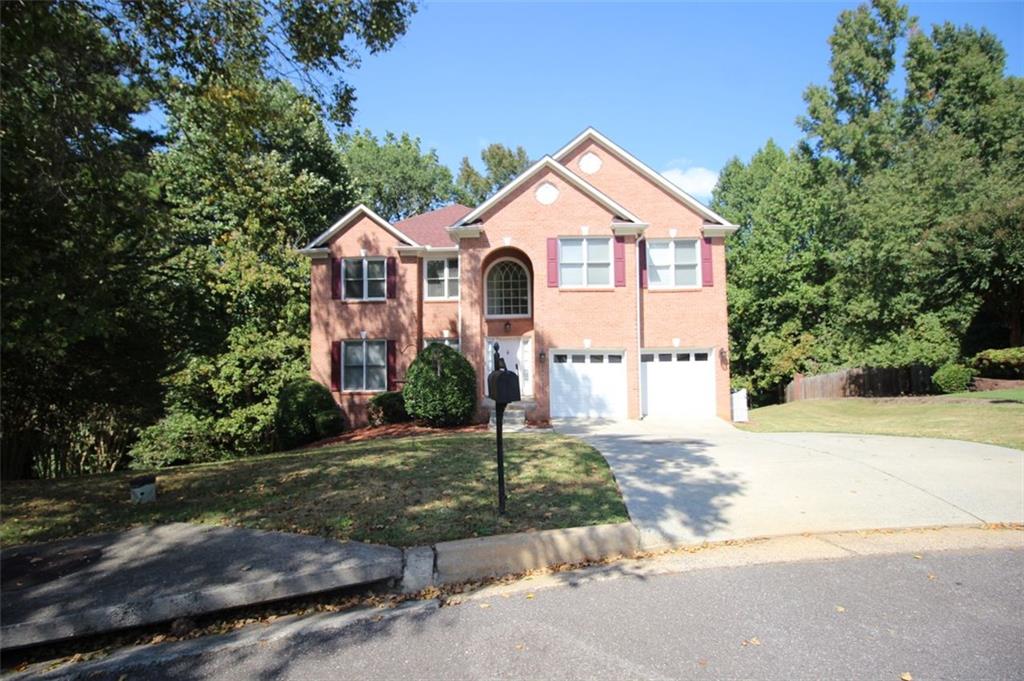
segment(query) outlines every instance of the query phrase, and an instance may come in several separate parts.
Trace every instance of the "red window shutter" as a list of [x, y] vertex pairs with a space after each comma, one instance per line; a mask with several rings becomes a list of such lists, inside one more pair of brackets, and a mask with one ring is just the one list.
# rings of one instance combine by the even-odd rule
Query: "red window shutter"
[[397, 350], [396, 341], [392, 340], [387, 340], [387, 389], [393, 392], [397, 387], [396, 378]]
[[625, 276], [625, 239], [621, 236], [616, 236], [614, 242], [614, 279], [616, 287], [623, 287], [626, 285]]
[[342, 258], [331, 258], [331, 293], [332, 299], [337, 300], [341, 299]]
[[557, 238], [547, 238], [547, 273], [548, 287], [558, 287], [558, 242]]
[[397, 259], [394, 257], [387, 257], [386, 262], [386, 278], [387, 298], [392, 299], [396, 298], [397, 288]]
[[638, 242], [639, 260], [639, 266], [640, 284], [642, 288], [648, 288], [648, 271], [646, 253], [646, 240], [642, 240]]
[[336, 392], [340, 391], [341, 381], [341, 341], [335, 341], [331, 343], [331, 390]]
[[702, 287], [709, 287], [713, 286], [713, 274], [711, 248], [711, 240], [709, 236], [701, 240], [701, 257]]

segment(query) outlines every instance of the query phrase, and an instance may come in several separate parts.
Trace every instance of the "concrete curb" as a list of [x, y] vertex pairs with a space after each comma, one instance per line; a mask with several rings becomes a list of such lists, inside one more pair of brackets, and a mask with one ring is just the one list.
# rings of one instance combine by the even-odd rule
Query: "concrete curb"
[[302, 573], [276, 574], [257, 581], [240, 582], [179, 594], [122, 603], [115, 606], [78, 611], [68, 615], [4, 625], [0, 630], [4, 650], [8, 650], [145, 625], [245, 606], [312, 594], [333, 589], [401, 577], [401, 562], [390, 555], [378, 560], [365, 560], [359, 565], [345, 565]]
[[76, 664], [39, 675], [32, 670], [9, 676], [4, 679], [44, 679], [48, 681], [92, 678], [107, 674], [122, 674], [133, 669], [163, 665], [177, 660], [270, 644], [288, 639], [326, 633], [334, 633], [364, 623], [376, 624], [403, 616], [421, 617], [435, 612], [440, 606], [439, 600], [405, 602], [392, 609], [367, 608], [345, 613], [322, 613], [307, 617], [292, 617], [262, 628], [251, 628], [206, 639], [194, 639], [159, 645], [144, 645], [121, 650], [101, 660]]
[[632, 523], [618, 523], [459, 540], [438, 543], [434, 548], [436, 556], [435, 582], [439, 584], [454, 583], [476, 579], [514, 574], [564, 563], [575, 563], [632, 555], [638, 551], [639, 535]]

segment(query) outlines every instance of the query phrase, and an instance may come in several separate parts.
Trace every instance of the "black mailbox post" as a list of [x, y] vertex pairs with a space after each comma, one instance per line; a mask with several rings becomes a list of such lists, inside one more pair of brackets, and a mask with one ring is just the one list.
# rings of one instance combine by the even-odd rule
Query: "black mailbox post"
[[508, 403], [517, 401], [521, 399], [518, 375], [507, 370], [504, 360], [499, 355], [499, 345], [494, 343], [494, 370], [488, 375], [488, 396], [495, 402], [496, 408], [495, 416], [496, 426], [497, 452], [499, 514], [505, 514], [506, 495], [504, 475], [503, 440], [503, 414]]

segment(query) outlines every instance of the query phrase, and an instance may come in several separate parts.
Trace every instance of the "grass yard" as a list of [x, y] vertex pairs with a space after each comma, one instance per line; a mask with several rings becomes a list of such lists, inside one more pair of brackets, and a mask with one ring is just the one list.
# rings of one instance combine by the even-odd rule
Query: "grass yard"
[[506, 478], [509, 497], [506, 517], [498, 517], [494, 435], [482, 431], [357, 441], [314, 449], [220, 463], [173, 468], [158, 472], [158, 501], [145, 506], [129, 503], [128, 481], [137, 471], [51, 481], [20, 481], [2, 484], [0, 543], [6, 546], [119, 530], [138, 525], [184, 521], [243, 526], [403, 546], [485, 535], [626, 521], [628, 517], [614, 478], [601, 454], [581, 441], [556, 434], [513, 434], [506, 436]]
[[1018, 402], [1024, 404], [1024, 388], [1013, 388], [1009, 389], [1005, 389], [976, 392], [966, 392], [956, 393], [950, 396], [952, 398], [962, 398], [977, 399], [991, 401], [1005, 401]]
[[944, 438], [973, 441], [1024, 449], [1024, 396], [1019, 389], [947, 396], [888, 398], [852, 398], [829, 400], [805, 400], [782, 405], [776, 405], [750, 410], [750, 423], [737, 425], [743, 429], [758, 432], [806, 431], [859, 433]]

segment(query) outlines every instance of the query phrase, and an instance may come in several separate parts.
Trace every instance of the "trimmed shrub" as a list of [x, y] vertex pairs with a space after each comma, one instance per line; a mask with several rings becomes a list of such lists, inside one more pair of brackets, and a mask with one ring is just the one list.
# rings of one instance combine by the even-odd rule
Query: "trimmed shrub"
[[1024, 379], [1024, 347], [1014, 347], [1016, 348], [994, 349], [986, 350], [978, 354], [972, 359], [971, 364], [979, 376], [998, 379]]
[[974, 374], [972, 369], [961, 364], [951, 363], [947, 363], [935, 371], [932, 377], [933, 384], [943, 393], [952, 393], [967, 391]]
[[344, 429], [344, 419], [340, 410], [336, 407], [332, 407], [331, 409], [322, 411], [316, 414], [314, 419], [316, 435], [316, 439], [324, 439], [341, 433]]
[[[290, 381], [283, 386], [278, 396], [274, 421], [275, 439], [278, 447], [284, 449], [292, 449], [324, 437], [340, 433], [343, 428], [342, 417], [328, 389], [320, 383], [308, 378], [303, 378]], [[336, 414], [335, 418], [324, 416], [327, 411]]]
[[376, 426], [393, 423], [399, 423], [409, 421], [410, 417], [406, 409], [402, 392], [390, 391], [376, 395], [370, 399], [368, 409], [368, 417], [370, 425]]
[[133, 468], [147, 468], [207, 462], [226, 458], [226, 453], [217, 441], [212, 420], [200, 418], [190, 413], [178, 411], [168, 414], [155, 424], [141, 431], [139, 439], [130, 451]]
[[476, 376], [473, 367], [458, 351], [444, 345], [436, 343], [425, 348], [412, 363], [406, 374], [406, 381], [403, 391], [405, 406], [410, 416], [434, 426], [451, 426], [467, 424], [473, 417], [476, 410]]

